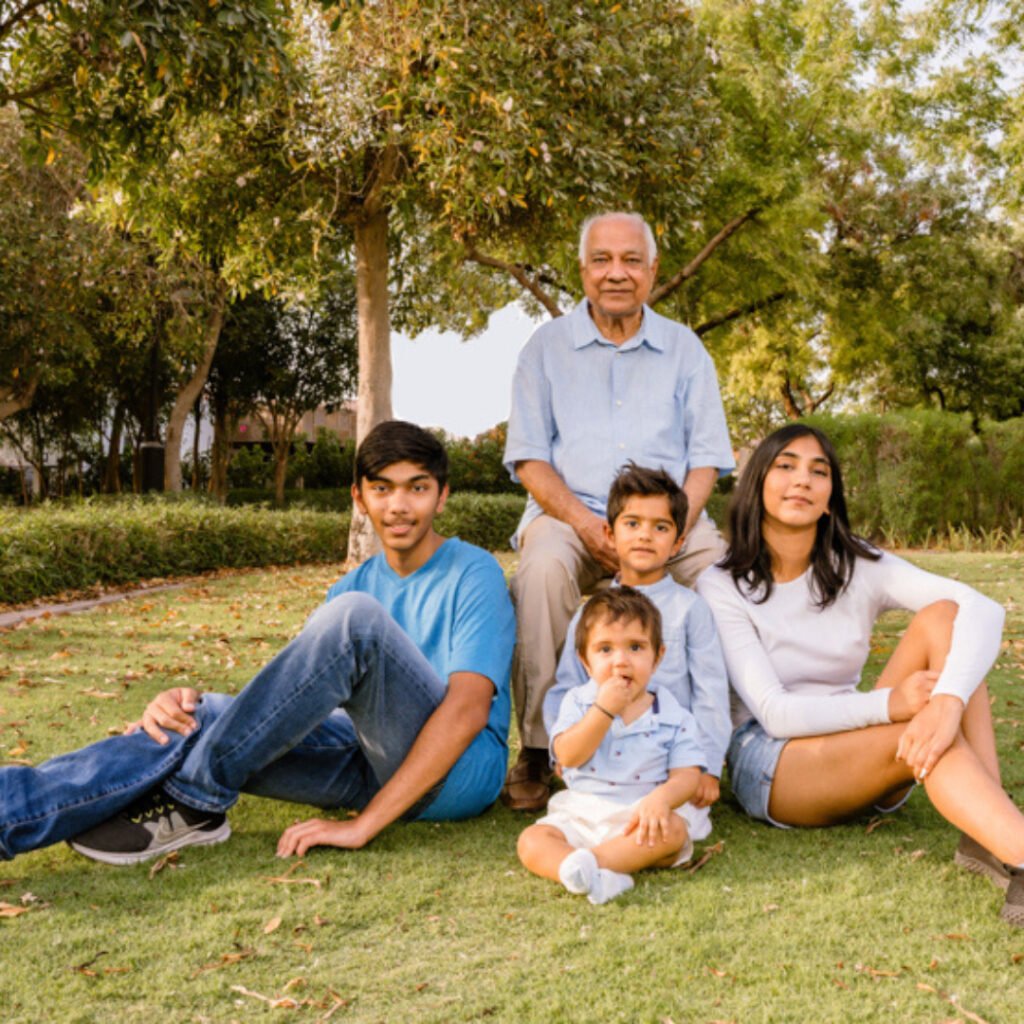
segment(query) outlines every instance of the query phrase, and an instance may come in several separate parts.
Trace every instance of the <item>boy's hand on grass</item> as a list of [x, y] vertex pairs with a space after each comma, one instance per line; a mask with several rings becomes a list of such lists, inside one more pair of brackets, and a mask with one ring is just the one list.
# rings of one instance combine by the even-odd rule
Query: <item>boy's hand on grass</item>
[[192, 713], [198, 705], [200, 697], [198, 691], [189, 687], [176, 687], [160, 693], [148, 704], [141, 718], [127, 726], [124, 733], [129, 734], [142, 730], [159, 744], [166, 745], [170, 737], [162, 730], [167, 729], [185, 736], [189, 735], [197, 728], [197, 723]]
[[702, 772], [695, 791], [689, 802], [694, 806], [700, 808], [709, 807], [720, 799], [720, 787], [719, 780], [706, 772]]
[[293, 824], [280, 837], [276, 852], [278, 857], [303, 856], [313, 846], [331, 846], [348, 849], [360, 849], [373, 838], [375, 833], [370, 833], [359, 816], [357, 818], [340, 821], [315, 818]]
[[669, 838], [669, 826], [673, 810], [666, 798], [656, 790], [638, 802], [624, 831], [625, 836], [635, 832], [637, 845], [655, 846], [659, 842], [667, 842]]

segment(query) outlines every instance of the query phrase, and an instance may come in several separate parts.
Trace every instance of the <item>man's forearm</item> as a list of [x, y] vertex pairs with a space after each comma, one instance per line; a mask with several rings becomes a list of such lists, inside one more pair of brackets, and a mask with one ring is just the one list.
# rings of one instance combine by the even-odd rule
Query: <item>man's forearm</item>
[[481, 700], [482, 694], [449, 693], [424, 725], [400, 767], [360, 813], [359, 818], [369, 832], [368, 839], [376, 835], [411, 807], [445, 776], [486, 724], [493, 688], [489, 680], [480, 677], [481, 683], [463, 683], [462, 686], [487, 688], [485, 700]]
[[713, 490], [718, 478], [718, 470], [714, 467], [697, 467], [689, 470], [684, 480], [682, 489], [686, 493], [689, 505], [687, 520], [686, 533], [690, 531], [706, 504]]
[[580, 524], [595, 514], [576, 497], [550, 463], [540, 460], [527, 460], [516, 464], [516, 473], [520, 481], [546, 514], [567, 524], [578, 530]]

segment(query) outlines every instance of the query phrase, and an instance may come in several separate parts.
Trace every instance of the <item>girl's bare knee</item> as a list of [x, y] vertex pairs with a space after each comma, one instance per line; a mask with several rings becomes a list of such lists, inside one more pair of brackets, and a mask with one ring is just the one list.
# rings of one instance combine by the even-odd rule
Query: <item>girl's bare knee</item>
[[958, 604], [952, 600], [942, 599], [926, 606], [917, 612], [912, 620], [911, 625], [920, 628], [951, 628], [958, 611]]

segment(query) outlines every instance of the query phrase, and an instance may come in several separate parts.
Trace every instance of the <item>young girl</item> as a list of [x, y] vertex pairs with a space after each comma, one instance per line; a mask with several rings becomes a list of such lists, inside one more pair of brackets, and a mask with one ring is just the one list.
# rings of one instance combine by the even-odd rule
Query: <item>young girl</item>
[[[807, 425], [793, 424], [773, 433], [758, 446], [740, 480], [730, 511], [731, 543], [726, 559], [701, 575], [697, 588], [714, 612], [736, 701], [733, 708], [734, 730], [727, 757], [733, 792], [749, 815], [782, 826], [822, 826], [838, 822], [868, 808], [895, 810], [917, 780], [938, 811], [963, 832], [955, 861], [1008, 889], [1001, 916], [1012, 925], [1024, 926], [1024, 818], [1002, 790], [985, 676], [999, 652], [1003, 615], [1002, 607], [963, 584], [925, 572], [896, 557], [876, 550], [850, 531], [836, 455], [825, 435]], [[895, 607], [916, 613], [870, 693], [855, 689], [869, 652], [872, 627], [879, 614]]]
[[566, 692], [552, 735], [552, 748], [568, 788], [551, 797], [547, 815], [521, 833], [517, 851], [524, 866], [537, 875], [561, 882], [570, 893], [587, 895], [591, 903], [605, 903], [633, 886], [632, 872], [649, 867], [670, 867], [691, 859], [692, 844], [683, 806], [697, 791], [705, 759], [697, 738], [697, 722], [664, 688], [648, 691], [648, 682], [663, 653], [660, 613], [647, 597], [625, 585], [595, 594], [584, 607], [575, 634], [576, 650], [587, 668], [591, 680]]

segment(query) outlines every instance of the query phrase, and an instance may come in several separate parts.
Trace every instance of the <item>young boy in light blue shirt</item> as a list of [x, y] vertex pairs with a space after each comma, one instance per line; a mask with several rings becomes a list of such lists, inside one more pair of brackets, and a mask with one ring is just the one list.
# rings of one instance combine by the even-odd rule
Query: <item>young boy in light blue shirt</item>
[[[731, 732], [727, 678], [722, 652], [710, 609], [696, 593], [673, 580], [665, 565], [683, 544], [688, 505], [686, 495], [667, 472], [627, 464], [612, 483], [607, 504], [609, 538], [615, 547], [621, 568], [614, 583], [633, 587], [648, 597], [661, 613], [665, 651], [651, 682], [659, 691], [666, 690], [696, 719], [699, 740], [704, 752], [705, 770], [691, 802], [691, 839], [699, 841], [711, 834], [710, 807], [719, 797], [719, 780]], [[546, 696], [543, 709], [545, 726], [550, 736], [565, 694], [587, 682], [587, 672], [570, 643], [566, 643], [560, 658], [555, 683]], [[578, 610], [566, 635], [571, 638], [581, 616]]]
[[654, 605], [636, 590], [625, 586], [599, 592], [584, 605], [575, 633], [575, 648], [591, 679], [566, 693], [552, 733], [552, 746], [568, 788], [551, 796], [547, 815], [521, 833], [517, 848], [521, 861], [532, 873], [561, 882], [570, 893], [587, 895], [591, 903], [602, 904], [633, 887], [632, 872], [650, 867], [671, 867], [689, 860], [693, 850], [686, 805], [698, 789], [704, 761], [693, 716], [678, 704], [669, 691], [649, 688], [651, 677], [664, 652], [660, 615]]

